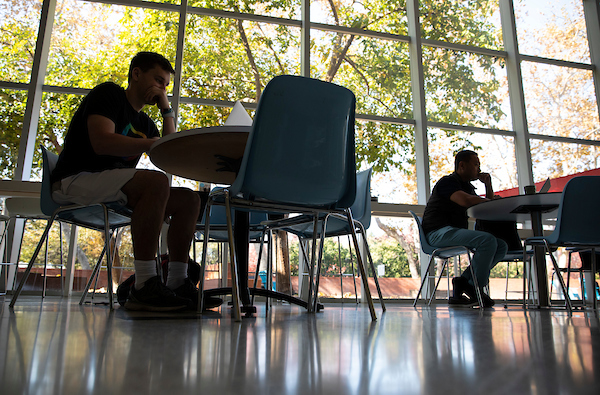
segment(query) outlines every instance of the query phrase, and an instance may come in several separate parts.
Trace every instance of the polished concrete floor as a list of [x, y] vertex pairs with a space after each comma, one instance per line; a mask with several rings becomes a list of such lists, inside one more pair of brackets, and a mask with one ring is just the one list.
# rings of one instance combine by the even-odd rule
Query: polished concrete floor
[[166, 314], [132, 313], [117, 308], [112, 312], [104, 305], [78, 305], [75, 300], [32, 297], [21, 297], [14, 310], [8, 309], [8, 300], [0, 300], [0, 394], [218, 394], [584, 394], [600, 394], [600, 333], [598, 316], [593, 313], [575, 313], [571, 318], [564, 312], [496, 308], [479, 313], [476, 309], [453, 309], [443, 304], [427, 308], [391, 303], [384, 315], [378, 307], [379, 321], [371, 323], [367, 308], [349, 304], [327, 304], [323, 312], [312, 316], [297, 306], [276, 305], [267, 313], [262, 303], [255, 318], [246, 318], [239, 324], [232, 320], [228, 308], [200, 316], [193, 313]]

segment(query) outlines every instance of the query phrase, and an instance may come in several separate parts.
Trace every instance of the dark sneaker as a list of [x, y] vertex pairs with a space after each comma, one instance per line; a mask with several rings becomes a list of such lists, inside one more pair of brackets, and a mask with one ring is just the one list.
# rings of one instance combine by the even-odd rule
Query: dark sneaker
[[461, 306], [470, 307], [474, 306], [478, 304], [477, 301], [475, 301], [465, 296], [455, 297], [457, 296], [451, 296], [448, 301], [448, 304], [452, 306]]
[[453, 291], [453, 297], [457, 299], [462, 297], [466, 292], [466, 289], [469, 285], [468, 281], [466, 278], [462, 277], [455, 277], [452, 279]]
[[[453, 285], [454, 297], [458, 298], [466, 294], [470, 300], [474, 301], [474, 304], [478, 304], [477, 294], [474, 286], [469, 283], [467, 279], [461, 276], [462, 277], [455, 277], [452, 281]], [[483, 307], [487, 308], [495, 306], [495, 301], [488, 296], [481, 288], [480, 292], [482, 299]]]
[[[480, 288], [480, 293], [482, 300], [484, 309], [485, 308], [489, 308], [494, 306], [496, 302], [492, 299]], [[473, 299], [473, 300], [477, 301], [477, 294], [475, 290], [475, 287], [470, 284], [466, 283], [468, 284], [468, 286], [465, 290], [465, 292], [469, 298]]]
[[[192, 282], [189, 278], [186, 278], [183, 285], [177, 288], [173, 292], [178, 296], [187, 299], [191, 300], [191, 304], [189, 307], [193, 309], [197, 309], [198, 297], [198, 289]], [[223, 303], [223, 300], [219, 298], [207, 296], [204, 296], [204, 309], [210, 309], [215, 308], [219, 306]]]
[[144, 311], [157, 311], [161, 312], [170, 311], [175, 311], [184, 309], [189, 306], [190, 301], [186, 299], [179, 297], [163, 284], [158, 276], [155, 276], [146, 281], [143, 287], [138, 290], [135, 289], [135, 286], [131, 286], [129, 296], [124, 306], [127, 310]]

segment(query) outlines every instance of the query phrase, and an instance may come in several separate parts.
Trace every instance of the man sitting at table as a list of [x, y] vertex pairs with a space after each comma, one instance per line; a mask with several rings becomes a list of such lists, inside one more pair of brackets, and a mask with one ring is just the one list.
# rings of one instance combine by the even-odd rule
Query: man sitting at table
[[[163, 117], [162, 136], [176, 132], [174, 115], [169, 103], [166, 90], [174, 70], [169, 61], [160, 54], [140, 51], [132, 60], [129, 69], [127, 90], [111, 82], [101, 83], [85, 97], [71, 121], [56, 167], [51, 176], [54, 200], [61, 204], [75, 203], [84, 204], [119, 201], [132, 209], [131, 227], [134, 255], [135, 283], [131, 290], [125, 307], [132, 310], [169, 311], [193, 307], [197, 299], [197, 288], [187, 277], [189, 250], [201, 206], [198, 194], [190, 189], [170, 187], [166, 174], [156, 171], [135, 169], [142, 153], [147, 152], [160, 135], [157, 126], [142, 110], [146, 105], [156, 105]], [[163, 284], [158, 275], [156, 257], [160, 232], [165, 219], [170, 219], [167, 240], [169, 252], [169, 268], [167, 284]], [[213, 307], [219, 304], [220, 299], [215, 299], [206, 307]]]
[[[494, 305], [494, 301], [481, 289], [488, 284], [491, 269], [504, 257], [508, 249], [506, 242], [493, 236], [490, 233], [468, 229], [468, 218], [466, 212], [469, 207], [494, 198], [490, 175], [480, 171], [480, 161], [476, 152], [464, 149], [455, 155], [455, 170], [452, 174], [442, 177], [435, 185], [430, 198], [425, 208], [422, 225], [428, 241], [433, 247], [464, 246], [474, 250], [472, 265], [483, 300], [484, 307], [490, 307]], [[477, 297], [470, 269], [466, 268], [460, 277], [453, 278], [453, 295], [449, 300], [449, 304], [472, 305], [477, 304]], [[486, 198], [479, 197], [470, 181], [478, 180], [485, 184]]]

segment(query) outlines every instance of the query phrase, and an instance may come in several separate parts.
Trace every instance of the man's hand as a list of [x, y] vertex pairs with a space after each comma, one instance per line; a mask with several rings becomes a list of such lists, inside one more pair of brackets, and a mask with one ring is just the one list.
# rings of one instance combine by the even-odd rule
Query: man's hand
[[159, 110], [163, 110], [169, 108], [170, 106], [167, 95], [166, 90], [160, 88], [155, 86], [152, 86], [146, 91], [145, 100], [147, 104], [156, 104]]
[[489, 173], [481, 172], [480, 174], [479, 172], [478, 178], [482, 183], [487, 184], [485, 185], [491, 184], [491, 176]]
[[478, 179], [483, 183], [484, 183], [486, 191], [486, 198], [489, 199], [494, 199], [494, 192], [492, 186], [491, 177], [490, 173], [480, 172], [478, 176]]

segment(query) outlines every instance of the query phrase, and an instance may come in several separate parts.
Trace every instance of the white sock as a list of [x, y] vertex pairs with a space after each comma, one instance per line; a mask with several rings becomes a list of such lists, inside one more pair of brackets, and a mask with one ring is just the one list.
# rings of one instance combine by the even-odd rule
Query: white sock
[[186, 262], [170, 261], [168, 265], [167, 287], [173, 290], [184, 284], [184, 282], [187, 277], [188, 267], [188, 263]]
[[135, 276], [135, 289], [138, 290], [143, 287], [144, 283], [149, 279], [153, 277], [157, 276], [157, 264], [155, 260], [134, 260]]

